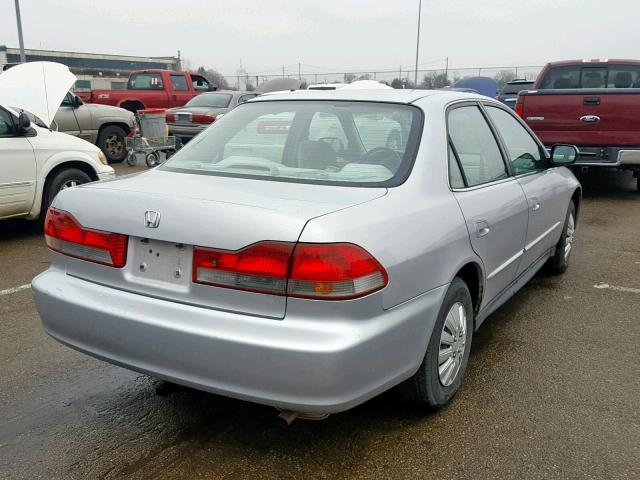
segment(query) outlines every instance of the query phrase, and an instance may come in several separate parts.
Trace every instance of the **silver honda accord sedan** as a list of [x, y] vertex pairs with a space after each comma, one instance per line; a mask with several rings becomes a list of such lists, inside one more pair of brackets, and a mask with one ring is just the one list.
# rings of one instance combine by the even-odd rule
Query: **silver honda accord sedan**
[[304, 414], [324, 414], [347, 410], [396, 385], [406, 398], [434, 409], [446, 405], [458, 391], [467, 365], [473, 334], [489, 315], [520, 289], [542, 267], [561, 274], [569, 265], [582, 187], [565, 166], [575, 160], [577, 149], [563, 144], [548, 151], [508, 107], [484, 96], [448, 91], [345, 91], [303, 91], [264, 95], [235, 109], [206, 130], [162, 166], [146, 172], [62, 191], [55, 199], [45, 220], [45, 237], [53, 259], [49, 269], [32, 280], [36, 303], [46, 332], [64, 344], [105, 361], [175, 383]]

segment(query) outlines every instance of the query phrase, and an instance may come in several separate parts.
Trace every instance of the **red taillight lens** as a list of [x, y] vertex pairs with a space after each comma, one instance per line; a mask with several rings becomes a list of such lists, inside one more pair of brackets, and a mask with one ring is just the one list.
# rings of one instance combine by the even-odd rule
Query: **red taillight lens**
[[519, 97], [516, 103], [514, 110], [516, 114], [517, 115], [522, 118], [524, 118], [524, 109], [523, 102], [520, 97]]
[[46, 242], [49, 248], [60, 253], [85, 260], [105, 265], [121, 268], [126, 264], [127, 244], [127, 236], [125, 235], [95, 230], [85, 229], [70, 213], [52, 208], [49, 208], [46, 216], [44, 233]]
[[194, 248], [193, 267], [193, 282], [198, 283], [257, 292], [314, 299], [351, 299], [366, 295], [382, 288], [387, 284], [387, 273], [374, 257], [357, 245], [345, 243], [323, 244], [272, 242], [261, 242], [237, 251], [218, 250], [198, 247]]
[[315, 244], [301, 243], [296, 246], [294, 254], [287, 292], [291, 296], [307, 298], [342, 299], [356, 298], [373, 292], [382, 288], [387, 284], [387, 275], [385, 270], [373, 256], [357, 245], [346, 243], [324, 244]]
[[174, 122], [175, 120], [175, 114], [171, 113], [167, 113], [169, 114], [166, 114], [166, 121], [169, 122]]
[[195, 123], [211, 124], [215, 121], [216, 117], [207, 115], [192, 115], [192, 122]]
[[220, 250], [196, 247], [194, 251], [192, 273], [194, 282], [230, 288], [282, 295], [286, 293], [287, 271], [294, 244], [282, 242], [261, 242], [237, 251]]

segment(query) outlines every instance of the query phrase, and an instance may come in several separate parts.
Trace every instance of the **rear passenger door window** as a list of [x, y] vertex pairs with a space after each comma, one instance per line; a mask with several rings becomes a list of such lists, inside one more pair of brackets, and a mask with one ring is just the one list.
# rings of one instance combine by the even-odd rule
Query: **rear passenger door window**
[[486, 110], [490, 118], [502, 139], [507, 151], [508, 157], [515, 175], [519, 175], [541, 170], [546, 167], [546, 159], [542, 154], [538, 144], [524, 127], [508, 112], [500, 108], [492, 106], [485, 106]]
[[472, 187], [508, 178], [508, 173], [497, 141], [479, 106], [462, 106], [450, 111], [447, 118], [447, 126], [453, 152], [463, 171], [466, 187]]

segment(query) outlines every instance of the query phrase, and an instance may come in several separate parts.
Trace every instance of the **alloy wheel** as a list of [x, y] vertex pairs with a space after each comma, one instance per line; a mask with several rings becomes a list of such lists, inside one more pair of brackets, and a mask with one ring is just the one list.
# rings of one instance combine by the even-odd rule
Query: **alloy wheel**
[[570, 213], [567, 226], [565, 242], [564, 255], [565, 262], [567, 262], [569, 258], [571, 251], [575, 233], [575, 225], [574, 214]]

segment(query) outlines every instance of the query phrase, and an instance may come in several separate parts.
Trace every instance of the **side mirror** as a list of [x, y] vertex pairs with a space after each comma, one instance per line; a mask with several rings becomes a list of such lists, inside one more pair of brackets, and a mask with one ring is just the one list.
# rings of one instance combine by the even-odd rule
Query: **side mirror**
[[565, 145], [560, 144], [552, 146], [550, 154], [552, 163], [559, 166], [563, 166], [573, 164], [577, 159], [580, 153], [577, 147], [573, 145]]
[[217, 84], [208, 84], [207, 91], [216, 91], [218, 88]]
[[78, 108], [83, 105], [83, 103], [82, 99], [78, 96], [77, 95], [73, 95], [72, 98], [72, 107], [77, 109]]
[[25, 133], [30, 129], [31, 125], [31, 121], [29, 117], [26, 113], [22, 112], [19, 115], [18, 122], [18, 126], [19, 132], [23, 134]]

